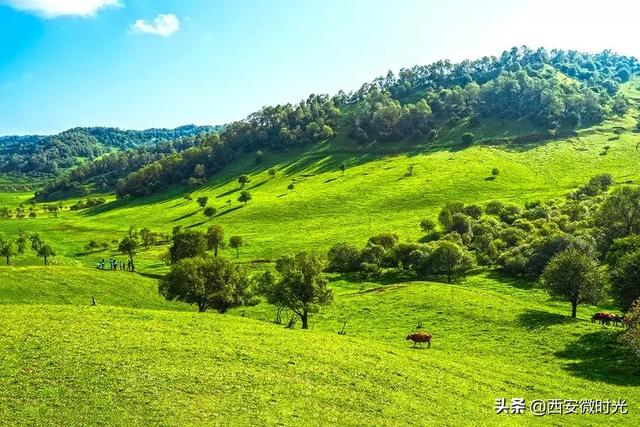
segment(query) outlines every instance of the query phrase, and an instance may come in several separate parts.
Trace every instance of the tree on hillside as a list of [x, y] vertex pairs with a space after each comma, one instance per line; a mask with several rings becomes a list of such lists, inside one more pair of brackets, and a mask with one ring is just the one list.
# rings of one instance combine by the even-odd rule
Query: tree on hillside
[[496, 167], [494, 167], [491, 172], [493, 177], [494, 177], [494, 179], [500, 174], [500, 170]]
[[436, 228], [436, 224], [433, 220], [429, 219], [422, 219], [420, 223], [420, 227], [422, 231], [428, 234], [432, 233]]
[[250, 305], [255, 303], [252, 291], [252, 282], [246, 271], [242, 268], [221, 257], [215, 258], [205, 258], [198, 257], [183, 259], [172, 266], [171, 270], [162, 281], [159, 288], [160, 293], [169, 300], [177, 300], [197, 305], [199, 312], [204, 312], [209, 308], [214, 308], [220, 313], [224, 313], [231, 308], [244, 305]]
[[122, 253], [127, 255], [132, 265], [134, 261], [134, 256], [137, 251], [139, 246], [139, 242], [137, 236], [131, 233], [123, 238], [118, 244], [118, 250]]
[[139, 234], [145, 249], [148, 249], [149, 246], [153, 245], [155, 241], [155, 237], [154, 234], [149, 228], [145, 227], [145, 228], [141, 229]]
[[216, 208], [209, 206], [208, 206], [204, 208], [203, 213], [209, 220], [213, 218], [216, 214], [217, 212]]
[[204, 234], [200, 231], [189, 229], [191, 230], [182, 230], [172, 235], [172, 244], [169, 249], [169, 258], [172, 263], [175, 263], [182, 259], [197, 257], [205, 255], [207, 248], [207, 241]]
[[238, 177], [238, 180], [237, 180], [241, 188], [244, 188], [245, 185], [250, 182], [250, 178], [247, 175], [243, 174]]
[[461, 139], [464, 144], [469, 145], [473, 143], [475, 138], [474, 134], [470, 132], [466, 132], [462, 134]]
[[621, 259], [617, 260], [614, 268], [611, 273], [611, 285], [613, 296], [624, 311], [628, 310], [636, 300], [640, 299], [640, 252], [635, 252], [624, 255]]
[[596, 218], [597, 223], [600, 227], [603, 233], [603, 245], [606, 249], [617, 238], [624, 237], [634, 234], [640, 234], [640, 187], [635, 187], [625, 186], [618, 189], [609, 195], [601, 206]]
[[238, 201], [243, 203], [246, 205], [252, 198], [251, 194], [247, 191], [246, 190], [241, 192], [238, 198]]
[[17, 247], [14, 241], [10, 239], [5, 239], [4, 237], [0, 237], [0, 256], [6, 258], [6, 264], [8, 267], [11, 263], [11, 258], [17, 255], [18, 251], [17, 252]]
[[450, 283], [453, 283], [456, 277], [469, 271], [473, 265], [473, 260], [467, 251], [462, 247], [455, 243], [448, 241], [440, 241], [435, 249], [430, 253], [425, 253], [425, 255], [418, 264], [417, 269], [418, 277], [425, 278], [436, 276], [445, 276]]
[[345, 165], [344, 163], [340, 165], [340, 169], [343, 177], [346, 169], [346, 163]]
[[325, 265], [321, 258], [307, 251], [303, 251], [295, 255], [284, 256], [277, 261], [276, 270], [279, 274], [279, 279], [268, 286], [262, 286], [261, 290], [269, 302], [286, 307], [301, 318], [303, 329], [308, 329], [309, 314], [319, 312], [321, 306], [330, 304], [333, 300], [333, 293], [327, 286], [327, 280], [323, 272]]
[[235, 249], [236, 249], [237, 257], [239, 257], [239, 248], [244, 245], [243, 237], [239, 236], [233, 236], [231, 237], [230, 238], [230, 246]]
[[275, 168], [270, 168], [268, 171], [269, 176], [273, 179], [274, 177], [275, 179], [276, 173], [277, 173]]
[[209, 200], [207, 196], [201, 196], [197, 198], [197, 202], [200, 207], [203, 208], [208, 204], [208, 200]]
[[295, 187], [293, 183], [290, 183], [287, 188], [288, 190], [293, 191]]
[[214, 251], [214, 256], [217, 257], [219, 248], [221, 248], [224, 244], [224, 231], [222, 227], [218, 225], [213, 225], [206, 231], [207, 248]]
[[625, 321], [627, 325], [627, 329], [622, 338], [623, 340], [637, 356], [640, 356], [640, 300], [636, 300], [632, 305], [630, 309], [625, 316]]
[[53, 248], [48, 244], [36, 233], [29, 235], [29, 239], [31, 242], [31, 246], [34, 251], [39, 257], [43, 258], [44, 263], [45, 267], [49, 265], [49, 258], [56, 255]]
[[594, 259], [577, 249], [568, 249], [554, 257], [546, 267], [540, 279], [541, 283], [552, 295], [560, 297], [571, 303], [572, 311], [571, 316], [575, 319], [577, 312], [577, 306], [582, 303], [598, 304], [603, 295], [604, 282], [597, 264]]

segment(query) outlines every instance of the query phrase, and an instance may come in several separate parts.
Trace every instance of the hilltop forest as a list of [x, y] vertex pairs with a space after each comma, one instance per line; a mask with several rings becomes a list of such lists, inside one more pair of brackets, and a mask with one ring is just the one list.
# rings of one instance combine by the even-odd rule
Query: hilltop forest
[[364, 145], [424, 138], [432, 141], [445, 131], [465, 123], [469, 130], [462, 140], [467, 144], [474, 144], [473, 128], [481, 118], [527, 121], [540, 130], [521, 141], [532, 142], [569, 134], [573, 130], [599, 123], [606, 117], [625, 114], [629, 103], [619, 91], [619, 85], [640, 73], [640, 65], [635, 58], [618, 55], [610, 51], [594, 54], [560, 50], [533, 50], [523, 47], [506, 51], [499, 57], [490, 57], [454, 64], [446, 60], [402, 70], [396, 75], [391, 72], [351, 93], [340, 92], [334, 96], [312, 95], [299, 103], [265, 107], [240, 121], [228, 124], [222, 132], [191, 139], [187, 143], [150, 149], [146, 146], [133, 151], [120, 152], [82, 165], [49, 184], [38, 196], [44, 200], [78, 193], [77, 187], [103, 188], [116, 182], [118, 197], [147, 195], [174, 184], [188, 184], [192, 187], [202, 183], [242, 153], [256, 152], [259, 158], [261, 150], [286, 150], [341, 136], [349, 137]]

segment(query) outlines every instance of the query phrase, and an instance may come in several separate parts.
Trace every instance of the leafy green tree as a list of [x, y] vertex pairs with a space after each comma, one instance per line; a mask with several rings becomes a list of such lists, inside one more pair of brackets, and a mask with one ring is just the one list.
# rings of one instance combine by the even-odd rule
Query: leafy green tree
[[208, 202], [209, 198], [206, 196], [201, 196], [197, 198], [197, 202], [200, 207], [203, 208], [208, 204]]
[[377, 235], [370, 237], [368, 241], [369, 243], [382, 246], [385, 250], [389, 250], [398, 242], [399, 238], [397, 234], [393, 233], [381, 233]]
[[237, 180], [242, 189], [245, 185], [250, 182], [250, 179], [247, 175], [243, 174], [242, 175], [241, 174]]
[[330, 304], [333, 300], [333, 293], [327, 286], [327, 280], [323, 272], [325, 265], [321, 258], [307, 251], [302, 251], [295, 255], [284, 256], [277, 261], [276, 270], [279, 274], [279, 279], [270, 285], [261, 289], [268, 301], [284, 306], [300, 317], [303, 329], [308, 329], [309, 314], [318, 312], [321, 306]]
[[333, 272], [346, 273], [357, 271], [360, 265], [360, 251], [353, 245], [346, 243], [338, 243], [331, 247], [328, 253], [328, 258], [329, 262], [328, 266], [328, 270]]
[[491, 172], [493, 177], [495, 178], [500, 174], [500, 170], [496, 167], [494, 167]]
[[155, 238], [154, 234], [149, 228], [145, 227], [146, 228], [141, 229], [139, 234], [143, 244], [143, 245], [146, 250], [147, 248], [155, 243]]
[[238, 198], [238, 201], [247, 205], [247, 203], [252, 199], [252, 195], [247, 191], [245, 190], [241, 192]]
[[611, 286], [613, 295], [618, 303], [625, 311], [631, 308], [632, 304], [640, 298], [640, 252], [633, 252], [623, 256], [621, 259], [616, 262], [616, 265], [611, 272]]
[[342, 163], [340, 166], [340, 168], [342, 176], [344, 176], [344, 174], [346, 170], [346, 164]]
[[244, 241], [242, 237], [240, 236], [231, 236], [229, 242], [230, 246], [236, 250], [237, 256], [238, 258], [239, 256], [239, 248], [243, 246], [244, 245]]
[[131, 262], [134, 262], [134, 257], [139, 247], [139, 241], [137, 236], [129, 234], [120, 241], [118, 245], [118, 249], [121, 253], [126, 254]]
[[275, 168], [270, 168], [268, 171], [269, 176], [273, 179], [276, 176], [277, 172]]
[[208, 206], [204, 208], [203, 212], [205, 216], [209, 218], [209, 220], [213, 218], [216, 214], [217, 212], [216, 208], [209, 206]]
[[295, 187], [293, 183], [290, 183], [287, 188], [288, 190], [293, 191]]
[[418, 277], [425, 278], [432, 276], [445, 276], [451, 284], [457, 276], [464, 274], [472, 268], [473, 264], [473, 260], [466, 250], [457, 244], [452, 242], [443, 240], [438, 243], [436, 248], [422, 259], [417, 268]]
[[55, 251], [54, 250], [49, 244], [45, 243], [42, 244], [37, 251], [37, 255], [42, 258], [43, 258], [44, 264], [45, 266], [49, 266], [49, 258], [50, 258], [56, 255]]
[[571, 303], [572, 312], [571, 317], [576, 318], [578, 304], [585, 303], [598, 304], [604, 293], [604, 282], [598, 266], [594, 259], [577, 249], [569, 249], [557, 255], [549, 262], [540, 279], [541, 283], [552, 295], [560, 297]]
[[172, 266], [171, 270], [162, 281], [158, 291], [169, 300], [177, 300], [197, 305], [199, 312], [204, 312], [209, 308], [214, 308], [220, 313], [224, 313], [232, 307], [255, 304], [252, 289], [252, 281], [245, 270], [223, 258], [184, 258]]
[[640, 233], [640, 187], [635, 187], [625, 186], [616, 190], [607, 197], [602, 205], [597, 219], [600, 226], [604, 228], [611, 236], [622, 237]]
[[474, 134], [470, 132], [467, 132], [463, 133], [461, 138], [463, 143], [467, 145], [469, 145], [473, 143], [475, 138]]
[[434, 232], [436, 228], [436, 224], [433, 220], [429, 219], [422, 219], [420, 223], [420, 227], [422, 231], [428, 234]]
[[8, 267], [11, 263], [11, 258], [15, 257], [18, 253], [16, 244], [13, 240], [9, 239], [5, 239], [4, 237], [0, 237], [0, 255], [6, 259], [6, 264]]
[[175, 263], [182, 259], [204, 256], [207, 249], [207, 241], [204, 233], [196, 230], [182, 230], [172, 235], [172, 244], [169, 249], [169, 258], [172, 263]]
[[636, 300], [632, 305], [630, 309], [625, 316], [625, 321], [628, 327], [622, 338], [622, 339], [637, 356], [640, 356], [640, 300]]
[[214, 249], [214, 256], [217, 257], [219, 248], [221, 248], [224, 244], [224, 231], [222, 227], [218, 225], [213, 225], [209, 227], [206, 233], [207, 247], [209, 250]]

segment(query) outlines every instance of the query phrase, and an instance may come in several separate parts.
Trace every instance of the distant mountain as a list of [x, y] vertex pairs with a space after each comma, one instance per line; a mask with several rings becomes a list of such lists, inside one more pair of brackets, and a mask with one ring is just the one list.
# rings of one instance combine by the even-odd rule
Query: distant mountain
[[166, 141], [171, 141], [181, 138], [219, 131], [221, 127], [211, 126], [203, 126], [187, 125], [172, 129], [123, 130], [116, 128], [99, 127], [73, 128], [56, 135], [8, 136], [0, 137], [0, 173], [8, 173], [32, 176], [55, 176], [67, 169], [97, 158], [107, 153], [131, 149]]

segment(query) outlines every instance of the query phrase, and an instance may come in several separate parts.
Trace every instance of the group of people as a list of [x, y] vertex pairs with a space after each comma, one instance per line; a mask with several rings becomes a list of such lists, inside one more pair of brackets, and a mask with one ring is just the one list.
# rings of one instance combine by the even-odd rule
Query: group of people
[[[120, 262], [115, 259], [108, 259], [110, 270], [120, 270], [125, 271], [125, 262], [120, 260]], [[126, 271], [135, 272], [135, 267], [134, 263], [132, 259], [128, 259], [126, 265]], [[101, 259], [101, 260], [97, 262], [96, 267], [98, 269], [106, 270], [106, 266], [105, 259]]]

